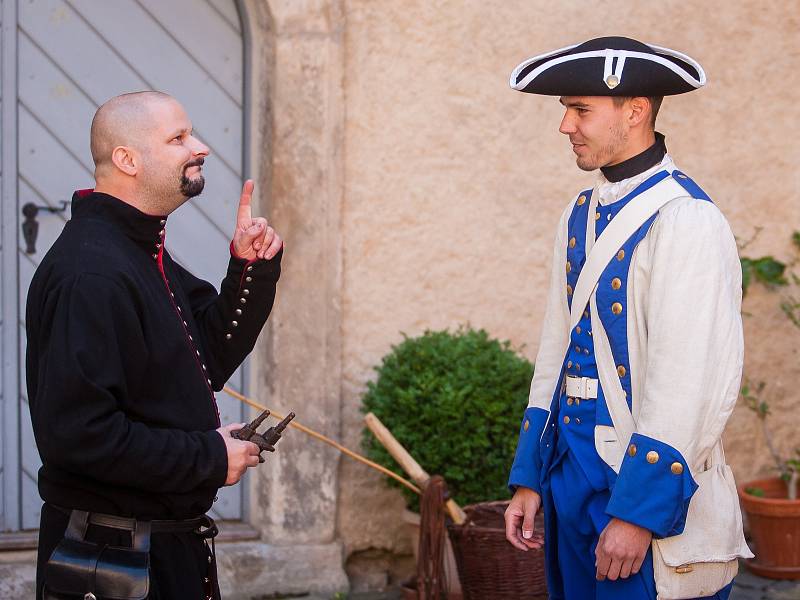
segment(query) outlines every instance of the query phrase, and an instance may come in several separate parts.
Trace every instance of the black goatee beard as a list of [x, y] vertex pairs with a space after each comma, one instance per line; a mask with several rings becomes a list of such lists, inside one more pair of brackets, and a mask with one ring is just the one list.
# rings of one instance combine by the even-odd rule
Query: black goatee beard
[[203, 158], [198, 158], [186, 164], [183, 170], [180, 181], [180, 191], [185, 198], [189, 199], [197, 196], [203, 191], [205, 183], [205, 178], [201, 175], [191, 180], [186, 174], [186, 171], [193, 166], [201, 166], [205, 163]]

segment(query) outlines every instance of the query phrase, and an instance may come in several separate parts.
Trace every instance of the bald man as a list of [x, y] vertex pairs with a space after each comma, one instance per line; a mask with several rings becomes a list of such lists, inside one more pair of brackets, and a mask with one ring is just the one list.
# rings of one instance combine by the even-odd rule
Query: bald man
[[[219, 292], [174, 261], [165, 246], [168, 216], [190, 198], [203, 192], [203, 165], [210, 150], [193, 135], [192, 124], [182, 106], [165, 93], [141, 92], [114, 97], [97, 110], [91, 127], [91, 149], [95, 167], [96, 188], [74, 192], [71, 219], [38, 268], [29, 291], [27, 306], [27, 389], [35, 439], [43, 463], [38, 475], [42, 506], [37, 577], [37, 598], [68, 592], [76, 597], [181, 598], [219, 598], [215, 564], [208, 542], [217, 529], [206, 515], [220, 487], [237, 483], [248, 467], [258, 465], [258, 447], [229, 436], [240, 424], [221, 425], [215, 395], [251, 351], [273, 305], [284, 243], [265, 220], [251, 215], [252, 180], [244, 183], [230, 247], [230, 262]], [[96, 561], [103, 545], [129, 548], [117, 557], [106, 552]]]

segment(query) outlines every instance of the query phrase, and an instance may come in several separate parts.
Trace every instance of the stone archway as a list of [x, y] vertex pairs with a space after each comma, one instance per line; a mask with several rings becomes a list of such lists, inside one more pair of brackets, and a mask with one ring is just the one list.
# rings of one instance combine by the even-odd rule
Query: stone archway
[[[253, 396], [277, 411], [295, 410], [301, 422], [336, 439], [340, 433], [341, 343], [340, 320], [341, 273], [340, 222], [343, 191], [343, 47], [344, 13], [340, 0], [299, 1], [295, 0], [239, 0], [244, 29], [247, 103], [245, 165], [257, 183], [257, 202], [288, 242], [278, 300], [267, 332], [262, 337], [252, 362], [249, 390]], [[331, 592], [347, 589], [342, 545], [336, 538], [339, 453], [291, 430], [248, 487], [247, 520], [262, 534], [260, 543], [240, 542], [219, 546], [221, 579], [228, 598], [274, 593]]]

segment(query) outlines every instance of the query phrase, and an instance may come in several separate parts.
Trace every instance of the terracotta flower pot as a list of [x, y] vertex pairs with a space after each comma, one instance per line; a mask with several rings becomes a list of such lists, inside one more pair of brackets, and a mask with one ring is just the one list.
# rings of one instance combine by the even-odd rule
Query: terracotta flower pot
[[[778, 477], [748, 482], [739, 486], [738, 491], [742, 506], [747, 515], [754, 546], [755, 558], [747, 561], [748, 567], [755, 574], [766, 577], [778, 579], [800, 579], [800, 500], [787, 500], [787, 485]], [[748, 488], [761, 488], [765, 494], [763, 498], [744, 492]]]

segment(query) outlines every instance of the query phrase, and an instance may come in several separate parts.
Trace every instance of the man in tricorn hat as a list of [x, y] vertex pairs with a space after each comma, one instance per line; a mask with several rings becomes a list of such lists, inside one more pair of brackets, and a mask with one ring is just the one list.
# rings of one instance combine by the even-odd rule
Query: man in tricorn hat
[[[721, 434], [738, 394], [742, 366], [741, 271], [734, 238], [723, 215], [697, 183], [677, 169], [654, 122], [664, 96], [690, 92], [705, 85], [702, 66], [685, 54], [621, 37], [605, 37], [531, 58], [512, 71], [511, 88], [528, 93], [557, 96], [566, 110], [559, 130], [569, 137], [580, 170], [600, 170], [593, 188], [578, 193], [563, 212], [556, 236], [550, 289], [535, 373], [509, 481], [514, 496], [506, 513], [507, 540], [522, 550], [545, 546], [549, 593], [554, 600], [728, 598], [739, 558], [752, 556], [744, 540], [735, 487], [722, 450]], [[534, 517], [541, 507], [544, 514], [544, 536], [534, 528]]]

